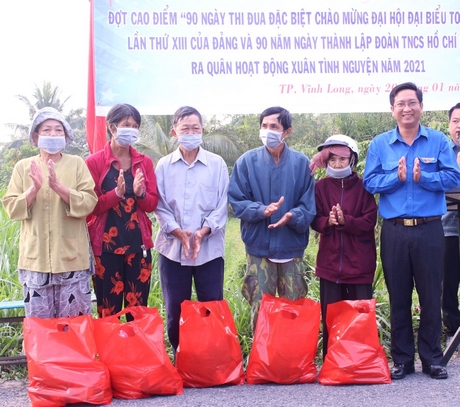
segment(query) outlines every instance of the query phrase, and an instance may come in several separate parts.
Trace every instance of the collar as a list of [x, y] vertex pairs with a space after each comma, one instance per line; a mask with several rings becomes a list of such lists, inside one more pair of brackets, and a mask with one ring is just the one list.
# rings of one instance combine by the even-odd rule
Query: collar
[[[401, 135], [400, 136], [399, 128], [397, 125], [396, 127], [393, 131], [393, 133], [389, 141], [389, 144], [393, 144], [397, 141], [404, 142]], [[419, 124], [419, 127], [418, 132], [414, 140], [415, 141], [416, 140], [421, 136], [425, 136], [423, 137], [428, 138], [428, 136], [427, 131], [425, 127]]]
[[342, 184], [342, 182], [347, 185], [350, 184], [354, 184], [360, 180], [357, 173], [352, 169], [352, 173], [348, 176], [344, 178], [335, 178], [327, 176], [326, 178], [333, 181], [330, 181], [338, 184]]
[[452, 149], [456, 153], [460, 151], [460, 146], [454, 143], [452, 139], [449, 138], [449, 145]]
[[[286, 160], [286, 158], [289, 154], [289, 150], [290, 150], [286, 143], [285, 142], [283, 150], [280, 156], [280, 158], [278, 162], [278, 165]], [[275, 160], [274, 158], [266, 146], [262, 146], [258, 148], [262, 148], [264, 152], [264, 156], [265, 156], [267, 160], [271, 160], [274, 164]]]
[[[106, 144], [103, 151], [104, 151], [104, 155], [105, 159], [111, 162], [115, 161], [119, 161], [113, 154], [113, 153], [110, 146], [111, 141], [109, 140]], [[135, 164], [143, 160], [143, 154], [140, 153], [131, 146], [129, 146], [129, 151], [131, 156], [132, 164]]]
[[[205, 150], [200, 146], [195, 160], [192, 164], [192, 165], [198, 161], [207, 166], [207, 159], [206, 150]], [[180, 160], [184, 161], [188, 166], [189, 164], [183, 159], [182, 154], [179, 148], [176, 149], [176, 150], [172, 152], [171, 160], [172, 164]]]

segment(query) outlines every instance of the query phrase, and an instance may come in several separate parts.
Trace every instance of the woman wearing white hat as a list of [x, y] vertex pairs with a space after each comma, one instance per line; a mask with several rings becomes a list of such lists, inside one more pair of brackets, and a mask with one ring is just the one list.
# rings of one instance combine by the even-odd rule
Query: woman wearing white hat
[[62, 153], [66, 145], [73, 141], [73, 132], [63, 115], [52, 107], [45, 107], [35, 114], [30, 130], [30, 143], [40, 149], [39, 155], [20, 160], [15, 166], [7, 191], [2, 200], [3, 205], [10, 218], [21, 222], [18, 265], [20, 281], [23, 287], [26, 316], [44, 318], [74, 316], [91, 313], [90, 276], [95, 268], [90, 263], [89, 246], [86, 225], [86, 216], [90, 214], [97, 202], [93, 180], [82, 158]]
[[316, 215], [311, 225], [314, 230], [320, 233], [319, 251], [317, 255], [316, 274], [320, 279], [320, 297], [323, 326], [323, 358], [327, 352], [328, 333], [326, 323], [327, 305], [343, 300], [360, 300], [372, 298], [372, 286], [376, 265], [376, 249], [374, 230], [377, 218], [377, 207], [374, 197], [364, 189], [361, 178], [353, 170], [359, 158], [358, 146], [354, 140], [344, 135], [332, 135], [318, 148], [319, 152], [313, 157], [309, 168], [314, 171], [319, 167], [326, 168], [327, 177], [320, 180], [315, 184]]

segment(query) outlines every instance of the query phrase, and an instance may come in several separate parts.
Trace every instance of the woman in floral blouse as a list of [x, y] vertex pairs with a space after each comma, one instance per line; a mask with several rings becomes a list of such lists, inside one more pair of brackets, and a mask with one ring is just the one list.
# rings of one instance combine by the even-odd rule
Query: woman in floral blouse
[[137, 140], [142, 117], [137, 109], [127, 104], [118, 104], [111, 109], [106, 117], [107, 133], [110, 139], [104, 149], [88, 157], [86, 163], [95, 182], [95, 191], [98, 197], [98, 202], [89, 220], [88, 224], [92, 247], [95, 255], [96, 273], [93, 279], [97, 300], [98, 313], [100, 317], [116, 314], [125, 306], [147, 305], [150, 287], [152, 235], [152, 224], [147, 214], [156, 208], [158, 201], [156, 180], [152, 160], [147, 156], [136, 151], [132, 146]]

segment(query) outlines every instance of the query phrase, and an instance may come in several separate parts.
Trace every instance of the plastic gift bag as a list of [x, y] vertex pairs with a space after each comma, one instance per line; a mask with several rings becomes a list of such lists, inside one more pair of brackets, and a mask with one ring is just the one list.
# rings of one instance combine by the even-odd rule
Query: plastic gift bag
[[108, 404], [112, 401], [112, 394], [108, 369], [102, 362], [97, 359], [97, 352], [93, 334], [93, 320], [89, 314], [71, 318], [55, 318], [45, 319], [28, 317], [24, 319], [24, 345], [27, 358], [29, 382], [28, 393], [33, 407], [59, 407], [77, 403]]
[[259, 384], [271, 382], [282, 384], [289, 384], [315, 382], [317, 370], [314, 362], [316, 355], [320, 321], [320, 304], [310, 299], [305, 298], [294, 301], [264, 294], [262, 299], [253, 343], [246, 372], [246, 379], [249, 384]]
[[[101, 361], [105, 363], [110, 372], [112, 388], [114, 397], [124, 399], [132, 399], [145, 398], [154, 395], [177, 395], [183, 393], [183, 386], [181, 378], [167, 355], [164, 343], [164, 335], [163, 322], [156, 308], [150, 308], [142, 306], [127, 307], [115, 315], [94, 320], [96, 345]], [[123, 324], [118, 317], [128, 313], [132, 314], [134, 320]]]
[[218, 301], [200, 302], [186, 300], [181, 303], [181, 313], [179, 333], [179, 344], [176, 355], [176, 367], [184, 382], [184, 387], [208, 387], [226, 384], [239, 385], [244, 383], [244, 374], [242, 366], [242, 355], [232, 313], [225, 300]]
[[382, 384], [391, 383], [391, 377], [385, 352], [379, 341], [375, 313], [376, 299], [369, 300], [341, 301], [328, 305], [326, 321], [329, 332], [328, 352], [318, 378], [320, 383], [326, 385], [357, 384]]

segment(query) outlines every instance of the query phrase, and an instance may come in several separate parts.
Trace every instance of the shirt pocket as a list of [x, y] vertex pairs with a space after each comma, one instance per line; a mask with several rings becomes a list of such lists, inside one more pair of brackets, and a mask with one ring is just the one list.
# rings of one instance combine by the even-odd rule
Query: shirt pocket
[[38, 237], [34, 235], [29, 234], [25, 234], [23, 242], [21, 242], [21, 249], [23, 250], [24, 256], [28, 259], [34, 259], [34, 260], [38, 258], [40, 250], [40, 243]]
[[427, 173], [436, 172], [437, 170], [437, 166], [438, 168], [437, 162], [437, 158], [429, 157], [419, 157], [420, 167], [423, 172], [429, 172]]
[[203, 211], [211, 211], [215, 209], [217, 205], [218, 197], [218, 188], [211, 186], [207, 186], [201, 183], [198, 186], [198, 191], [199, 200], [197, 203]]
[[76, 259], [79, 251], [78, 248], [78, 243], [77, 239], [73, 238], [69, 238], [64, 236], [61, 236], [61, 240], [59, 246], [59, 251], [60, 259], [63, 261], [72, 261]]
[[385, 173], [393, 173], [398, 168], [399, 164], [399, 160], [397, 161], [387, 161], [382, 163], [382, 168]]

